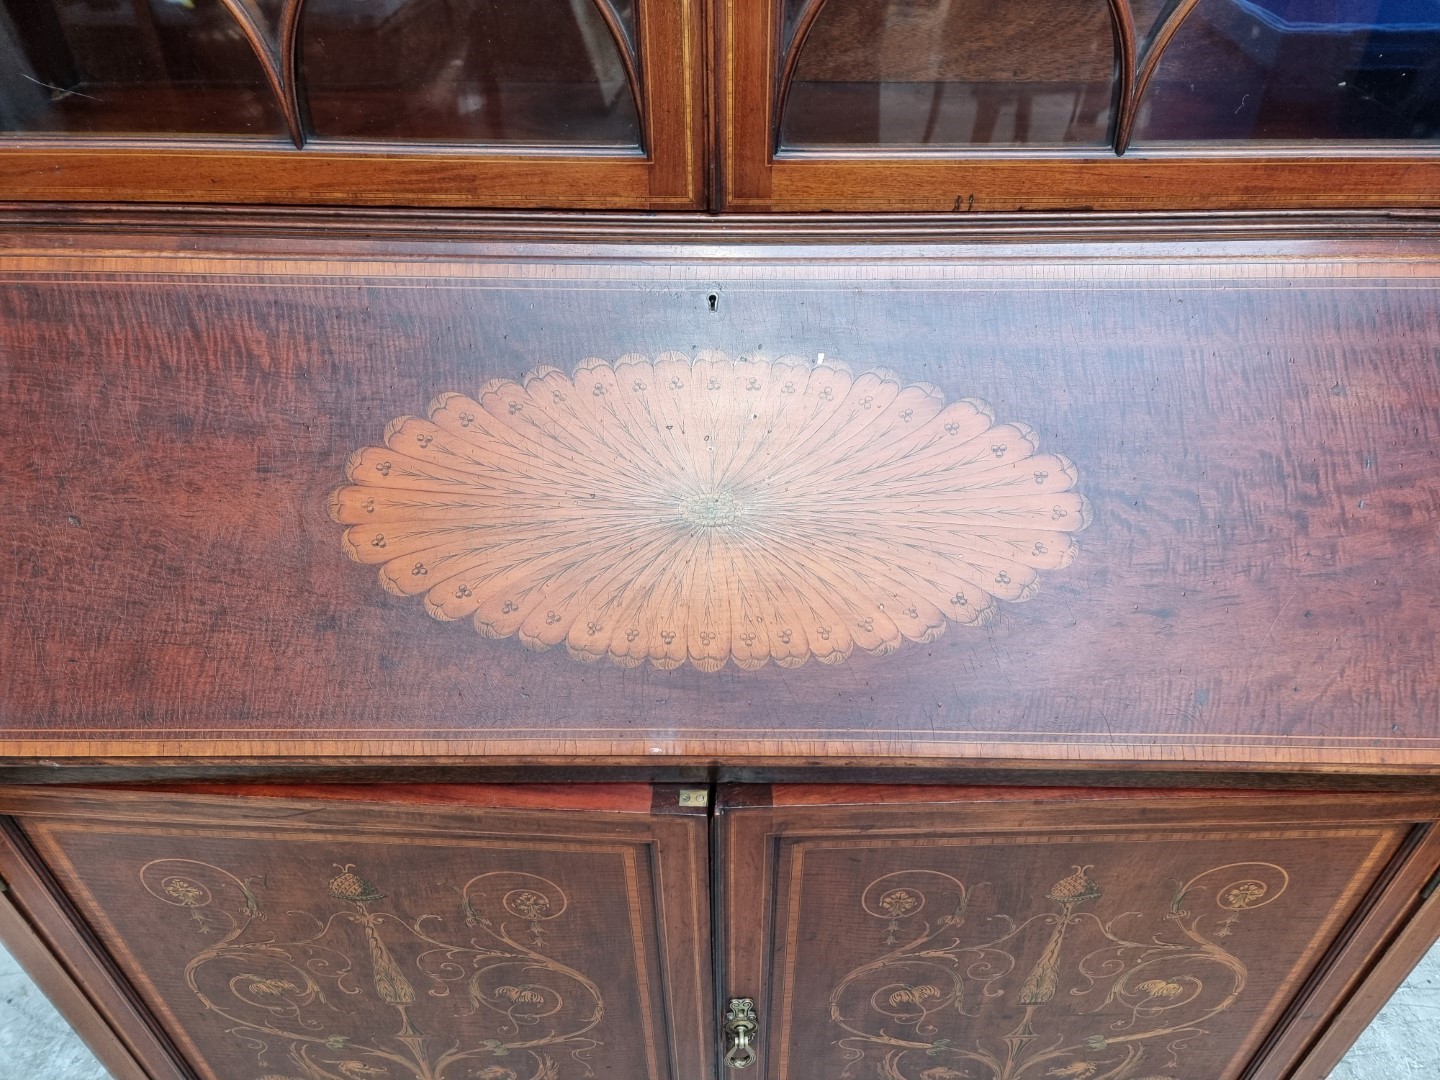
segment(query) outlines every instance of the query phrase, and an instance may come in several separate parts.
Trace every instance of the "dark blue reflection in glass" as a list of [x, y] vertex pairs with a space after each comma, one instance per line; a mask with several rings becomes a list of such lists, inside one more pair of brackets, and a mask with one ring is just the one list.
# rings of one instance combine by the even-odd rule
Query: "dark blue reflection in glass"
[[1440, 0], [1203, 0], [1183, 24], [1161, 59], [1141, 106], [1134, 142], [1169, 140], [1419, 140], [1440, 137]]

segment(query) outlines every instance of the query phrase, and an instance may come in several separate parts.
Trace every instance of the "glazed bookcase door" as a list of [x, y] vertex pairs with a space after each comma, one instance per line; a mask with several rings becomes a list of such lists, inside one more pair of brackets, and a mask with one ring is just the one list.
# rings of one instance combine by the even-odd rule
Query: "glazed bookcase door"
[[209, 1080], [249, 1077], [291, 1080], [689, 1080], [707, 1075], [709, 1030], [706, 818], [653, 810], [648, 784], [553, 790], [428, 788], [421, 797], [335, 789], [322, 802], [282, 797], [80, 794], [61, 802], [40, 795], [13, 821], [103, 951], [118, 966], [190, 1074]]
[[1023, 1077], [1122, 1080], [1282, 1077], [1347, 988], [1343, 972], [1354, 974], [1419, 889], [1385, 889], [1410, 864], [1434, 859], [1423, 841], [1432, 804], [1387, 805], [1376, 800], [1045, 792], [789, 787], [729, 790], [719, 801], [723, 997], [756, 1000], [760, 1076], [770, 1080], [1016, 1080]]
[[0, 79], [0, 199], [460, 207], [688, 209], [704, 205], [701, 0], [483, 0], [461, 5], [422, 0], [275, 0], [208, 0], [122, 6], [41, 3], [0, 5], [0, 46], [16, 62]]
[[1378, 23], [1373, 5], [1279, 5], [1260, 0], [1060, 0], [1040, 6], [1009, 0], [718, 0], [722, 204], [734, 210], [941, 211], [1224, 209], [1440, 205], [1440, 27], [1427, 20]]

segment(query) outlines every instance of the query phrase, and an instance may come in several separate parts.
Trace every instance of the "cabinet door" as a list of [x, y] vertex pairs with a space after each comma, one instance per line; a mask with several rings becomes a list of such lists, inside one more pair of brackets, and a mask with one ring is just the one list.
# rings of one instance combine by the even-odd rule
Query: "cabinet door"
[[756, 1001], [760, 1075], [771, 1080], [1162, 1080], [1281, 1077], [1421, 888], [1435, 854], [1421, 842], [1434, 799], [1117, 795], [1113, 793], [778, 787], [730, 790], [719, 804], [725, 996]]
[[270, 1080], [688, 1080], [709, 1075], [706, 817], [663, 812], [675, 789], [660, 789], [658, 811], [649, 785], [579, 786], [560, 789], [438, 788], [382, 794], [383, 789], [309, 791], [305, 799], [197, 794], [44, 793], [9, 803], [28, 843], [196, 1075], [211, 1080], [266, 1077]]
[[461, 5], [422, 0], [195, 0], [115, 4], [0, 2], [0, 50], [10, 61], [0, 79], [0, 191], [4, 198], [421, 206], [693, 208], [703, 204], [700, 0], [481, 0]]
[[1440, 185], [1440, 23], [1422, 11], [1379, 10], [1370, 2], [1280, 4], [1270, 0], [1049, 0], [721, 0], [726, 205], [736, 209], [970, 211], [1240, 208], [1435, 204]]

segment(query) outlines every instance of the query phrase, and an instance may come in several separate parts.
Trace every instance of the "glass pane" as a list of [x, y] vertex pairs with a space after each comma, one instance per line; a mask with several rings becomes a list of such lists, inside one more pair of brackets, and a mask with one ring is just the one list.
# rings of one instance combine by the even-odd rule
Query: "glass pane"
[[[305, 11], [301, 50], [311, 118], [316, 135], [395, 140], [439, 140], [639, 146], [639, 123], [621, 52], [595, 0], [477, 0], [443, 5], [426, 0], [308, 0]], [[631, 4], [611, 5], [624, 32], [633, 40]]]
[[229, 134], [285, 137], [285, 127], [259, 62], [239, 27], [217, 0], [8, 0], [0, 11], [0, 131], [101, 134]]
[[1160, 61], [1137, 118], [1135, 141], [1192, 140], [1427, 139], [1440, 136], [1440, 0], [1203, 0], [1181, 26]]
[[[792, 147], [841, 144], [889, 146], [1104, 143], [1111, 117], [1113, 40], [1106, 0], [829, 0], [822, 6], [802, 47], [782, 119], [780, 144]], [[798, 10], [792, 4], [785, 21], [795, 23]]]

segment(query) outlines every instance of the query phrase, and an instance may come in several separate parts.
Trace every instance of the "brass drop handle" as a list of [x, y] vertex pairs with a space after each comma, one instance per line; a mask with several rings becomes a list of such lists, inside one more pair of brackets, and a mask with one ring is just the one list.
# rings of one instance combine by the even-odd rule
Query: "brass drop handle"
[[725, 1063], [728, 1068], [743, 1069], [752, 1065], [759, 1059], [753, 1044], [757, 1028], [753, 998], [735, 998], [728, 1001], [724, 1029], [726, 1042]]

